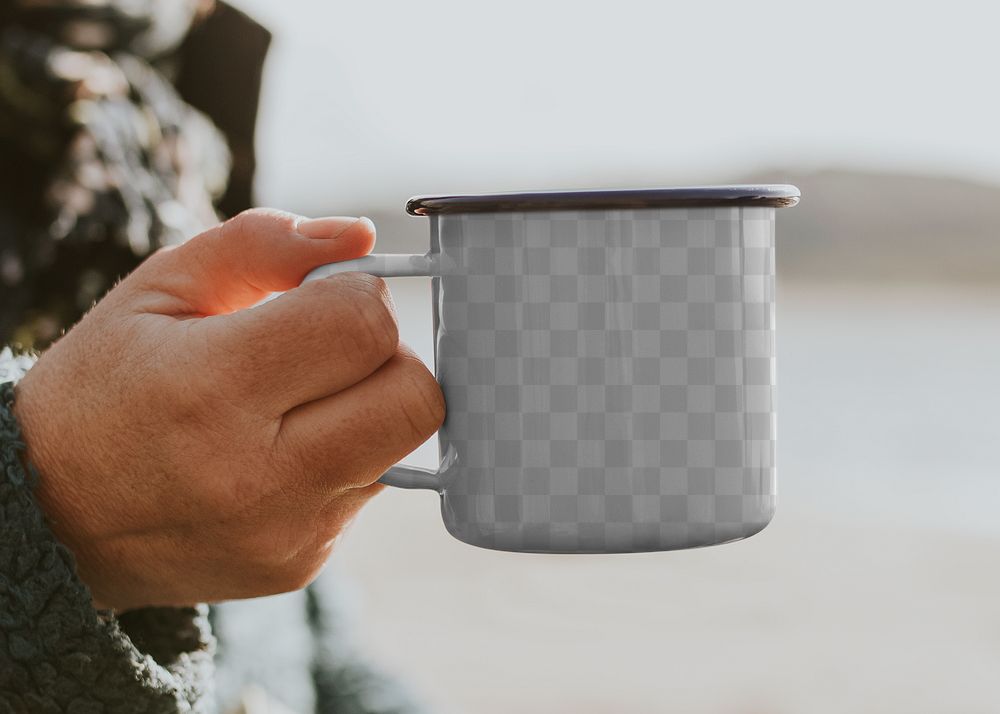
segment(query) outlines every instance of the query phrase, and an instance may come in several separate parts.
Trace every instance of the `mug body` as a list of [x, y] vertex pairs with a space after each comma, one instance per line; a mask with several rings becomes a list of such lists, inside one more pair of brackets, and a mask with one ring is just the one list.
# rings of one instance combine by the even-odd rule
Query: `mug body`
[[599, 553], [666, 550], [710, 545], [749, 537], [770, 522], [775, 506], [774, 421], [774, 207], [749, 206], [445, 214], [431, 216], [431, 252], [440, 254], [440, 271], [433, 281], [436, 371], [447, 402], [447, 416], [439, 435], [442, 457], [442, 512], [448, 531], [464, 542], [488, 548], [528, 552]]

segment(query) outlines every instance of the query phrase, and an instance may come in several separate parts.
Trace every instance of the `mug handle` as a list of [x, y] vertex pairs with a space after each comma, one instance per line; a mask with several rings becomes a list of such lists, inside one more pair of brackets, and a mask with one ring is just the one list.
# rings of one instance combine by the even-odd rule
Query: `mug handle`
[[[412, 254], [372, 254], [356, 259], [323, 265], [311, 271], [303, 280], [302, 284], [315, 280], [346, 272], [361, 272], [378, 277], [430, 277], [438, 274], [436, 254], [429, 253], [424, 255]], [[443, 492], [443, 486], [440, 471], [433, 470], [401, 464], [396, 464], [380, 477], [379, 482], [395, 487], [409, 489], [427, 489]]]

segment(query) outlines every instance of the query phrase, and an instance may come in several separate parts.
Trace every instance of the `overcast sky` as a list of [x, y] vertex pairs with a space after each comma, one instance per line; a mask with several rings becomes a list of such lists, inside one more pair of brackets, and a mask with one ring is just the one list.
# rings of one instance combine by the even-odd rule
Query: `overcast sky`
[[412, 193], [725, 181], [764, 167], [780, 166], [800, 170], [832, 166], [943, 173], [1000, 182], [1000, 3], [935, 3], [931, 10], [916, 2], [673, 2], [649, 0], [562, 1], [536, 0], [425, 0], [418, 2], [363, 0], [239, 0], [237, 4], [269, 26], [277, 35], [266, 76], [260, 130], [260, 199], [289, 209], [322, 206], [345, 211], [399, 206]]

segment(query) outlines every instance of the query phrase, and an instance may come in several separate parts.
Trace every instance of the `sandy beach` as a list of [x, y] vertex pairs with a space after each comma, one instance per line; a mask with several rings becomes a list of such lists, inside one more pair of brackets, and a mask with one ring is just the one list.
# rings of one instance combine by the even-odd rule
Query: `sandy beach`
[[1000, 697], [1000, 598], [1000, 543], [916, 529], [864, 528], [790, 514], [780, 516], [765, 532], [743, 543], [699, 551], [629, 556], [523, 556], [476, 550], [453, 541], [434, 520], [434, 496], [391, 493], [370, 509], [351, 535], [338, 563], [355, 577], [363, 604], [362, 631], [382, 660], [406, 675], [441, 712], [687, 712], [692, 713], [825, 712], [996, 712]]

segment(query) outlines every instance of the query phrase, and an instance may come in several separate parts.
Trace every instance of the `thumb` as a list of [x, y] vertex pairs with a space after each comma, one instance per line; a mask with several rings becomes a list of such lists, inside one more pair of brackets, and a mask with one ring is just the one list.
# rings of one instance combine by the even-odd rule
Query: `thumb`
[[127, 281], [142, 297], [133, 296], [132, 304], [140, 311], [174, 315], [209, 315], [229, 313], [254, 304], [271, 293], [295, 288], [311, 270], [321, 265], [360, 257], [370, 252], [375, 242], [375, 227], [368, 218], [338, 217], [311, 219], [272, 209], [253, 209], [244, 212], [177, 247], [159, 251], [142, 264]]

